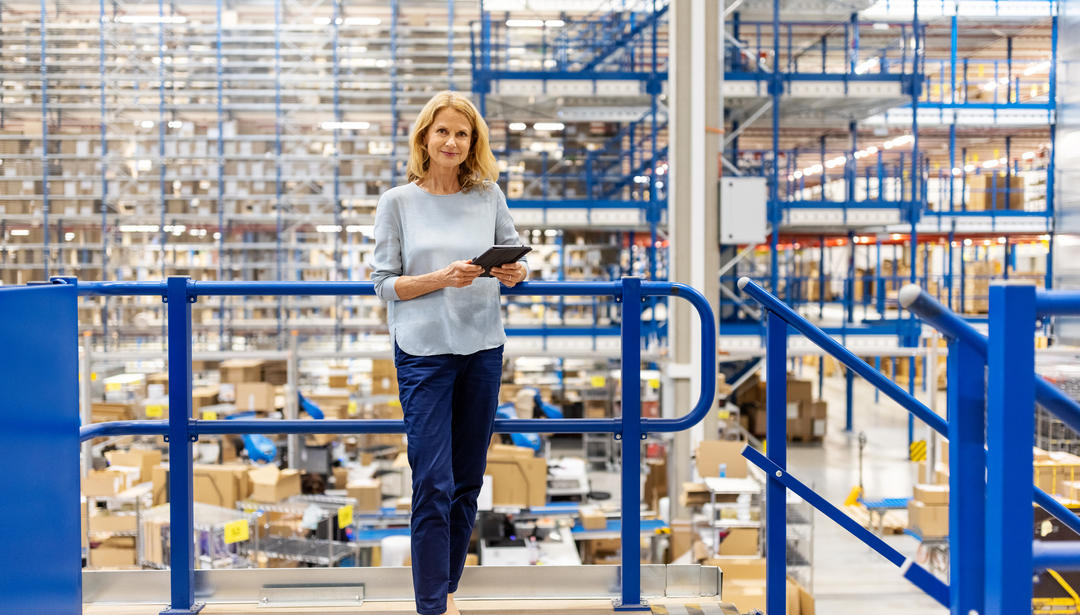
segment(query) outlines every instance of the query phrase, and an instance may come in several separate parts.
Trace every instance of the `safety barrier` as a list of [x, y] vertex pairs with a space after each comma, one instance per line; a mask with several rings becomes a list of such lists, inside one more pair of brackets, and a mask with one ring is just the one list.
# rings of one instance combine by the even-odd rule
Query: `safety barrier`
[[[494, 421], [496, 432], [569, 433], [611, 433], [622, 447], [622, 542], [621, 597], [615, 601], [617, 611], [649, 610], [641, 595], [640, 544], [640, 441], [648, 433], [672, 432], [688, 429], [703, 419], [713, 404], [716, 384], [716, 326], [708, 301], [692, 287], [670, 282], [646, 282], [628, 276], [613, 282], [533, 282], [502, 289], [504, 295], [607, 296], [624, 305], [621, 327], [622, 357], [622, 417], [605, 419], [523, 419]], [[168, 360], [170, 413], [168, 420], [120, 421], [82, 426], [79, 436], [82, 441], [105, 435], [164, 435], [169, 445], [170, 482], [169, 487], [171, 536], [192, 536], [193, 526], [192, 480], [192, 443], [203, 434], [345, 434], [404, 433], [404, 423], [399, 420], [199, 420], [191, 418], [192, 388], [191, 304], [206, 296], [297, 295], [375, 295], [372, 282], [198, 282], [185, 277], [171, 277], [165, 282], [107, 282], [81, 283], [73, 278], [54, 278], [53, 283], [74, 286], [80, 296], [161, 296], [168, 305]], [[676, 419], [640, 418], [641, 310], [636, 308], [646, 296], [677, 296], [689, 301], [701, 319], [701, 392], [691, 413]], [[171, 607], [162, 613], [196, 613], [203, 607], [194, 600], [194, 561], [191, 540], [172, 541], [170, 555]]]
[[[748, 278], [741, 278], [738, 286], [767, 310], [766, 365], [767, 383], [767, 456], [747, 447], [743, 455], [767, 473], [766, 509], [767, 611], [783, 612], [785, 605], [786, 544], [785, 489], [790, 489], [900, 568], [901, 574], [953, 613], [1002, 615], [1030, 612], [1032, 567], [1080, 568], [1080, 542], [1049, 545], [1036, 541], [1023, 528], [1033, 526], [1032, 500], [1075, 532], [1080, 533], [1080, 518], [1052, 497], [1032, 484], [1033, 460], [1031, 441], [1016, 434], [1033, 433], [1035, 399], [1075, 429], [1080, 428], [1080, 405], [1034, 374], [1034, 331], [1036, 316], [1080, 312], [1080, 293], [1035, 292], [1034, 287], [997, 285], [990, 287], [990, 341], [916, 285], [905, 286], [900, 293], [900, 304], [949, 337], [948, 370], [948, 422]], [[949, 511], [950, 585], [945, 583], [891, 547], [795, 478], [786, 468], [786, 386], [787, 328], [791, 326], [950, 441], [950, 507]], [[984, 368], [989, 361], [988, 380], [984, 380]]]

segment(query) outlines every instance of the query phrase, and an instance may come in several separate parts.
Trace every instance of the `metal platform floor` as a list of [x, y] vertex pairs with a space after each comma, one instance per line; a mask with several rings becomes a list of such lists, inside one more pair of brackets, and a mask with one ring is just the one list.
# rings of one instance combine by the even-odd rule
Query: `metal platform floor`
[[[524, 600], [518, 601], [493, 600], [489, 601], [460, 601], [457, 606], [463, 615], [491, 615], [495, 614], [516, 615], [602, 615], [615, 614], [610, 600]], [[201, 613], [207, 615], [306, 615], [314, 613], [373, 615], [398, 615], [415, 613], [414, 602], [372, 602], [359, 607], [287, 607], [273, 608], [257, 607], [251, 604], [207, 606]], [[716, 601], [652, 600], [652, 615], [728, 615], [736, 612]], [[157, 615], [166, 605], [152, 605], [145, 604], [134, 606], [102, 605], [89, 605], [84, 608], [83, 615]]]

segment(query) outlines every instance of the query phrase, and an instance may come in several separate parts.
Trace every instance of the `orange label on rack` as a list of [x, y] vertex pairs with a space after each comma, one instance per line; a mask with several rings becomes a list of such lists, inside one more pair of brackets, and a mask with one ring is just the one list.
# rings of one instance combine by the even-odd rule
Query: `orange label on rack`
[[163, 416], [164, 408], [162, 405], [147, 405], [146, 408], [146, 416], [149, 418], [160, 418]]
[[338, 509], [338, 527], [343, 528], [352, 524], [353, 520], [353, 505], [347, 505]]
[[229, 544], [249, 540], [249, 525], [246, 519], [241, 519], [225, 524], [224, 531], [224, 540], [225, 544]]

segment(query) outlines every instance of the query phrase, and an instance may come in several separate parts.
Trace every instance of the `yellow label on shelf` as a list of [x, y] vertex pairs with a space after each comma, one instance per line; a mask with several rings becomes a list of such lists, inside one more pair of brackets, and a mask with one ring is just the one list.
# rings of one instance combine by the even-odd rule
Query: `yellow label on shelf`
[[353, 505], [347, 505], [338, 509], [338, 527], [343, 528], [352, 524], [353, 520]]
[[91, 377], [91, 381], [95, 381], [97, 380], [97, 376], [96, 372], [91, 372], [90, 379]]
[[229, 544], [249, 540], [249, 525], [246, 519], [241, 519], [225, 524], [224, 531], [224, 540], [225, 544]]
[[217, 420], [218, 416], [216, 411], [202, 411], [202, 420]]
[[648, 387], [655, 389], [661, 388], [660, 387], [660, 380], [658, 379], [649, 379], [647, 382]]
[[602, 376], [593, 376], [591, 379], [591, 387], [598, 388], [606, 386], [606, 378]]
[[121, 390], [121, 384], [117, 382], [109, 382], [105, 384], [105, 392], [112, 392]]
[[356, 401], [349, 401], [348, 403], [347, 410], [349, 415], [356, 415], [358, 412], [358, 406]]
[[724, 410], [720, 410], [718, 413], [718, 418], [722, 420], [726, 420], [730, 418], [732, 416], [731, 415], [730, 411]]
[[150, 418], [160, 418], [163, 416], [164, 406], [160, 405], [147, 405], [146, 408], [146, 416]]
[[394, 407], [401, 407], [401, 404], [399, 399], [393, 399], [388, 402], [388, 405]]

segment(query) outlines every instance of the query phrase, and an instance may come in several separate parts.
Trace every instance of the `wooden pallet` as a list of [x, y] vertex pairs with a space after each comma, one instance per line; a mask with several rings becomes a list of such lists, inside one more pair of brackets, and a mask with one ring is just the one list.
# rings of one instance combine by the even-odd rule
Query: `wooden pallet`
[[[908, 525], [907, 511], [892, 510], [884, 512], [884, 519], [879, 523], [883, 533], [888, 534], [902, 534]], [[845, 513], [859, 523], [863, 527], [876, 531], [879, 525], [875, 515], [873, 528], [871, 525], [871, 518], [870, 511], [860, 504], [856, 505], [849, 505], [843, 507]]]

